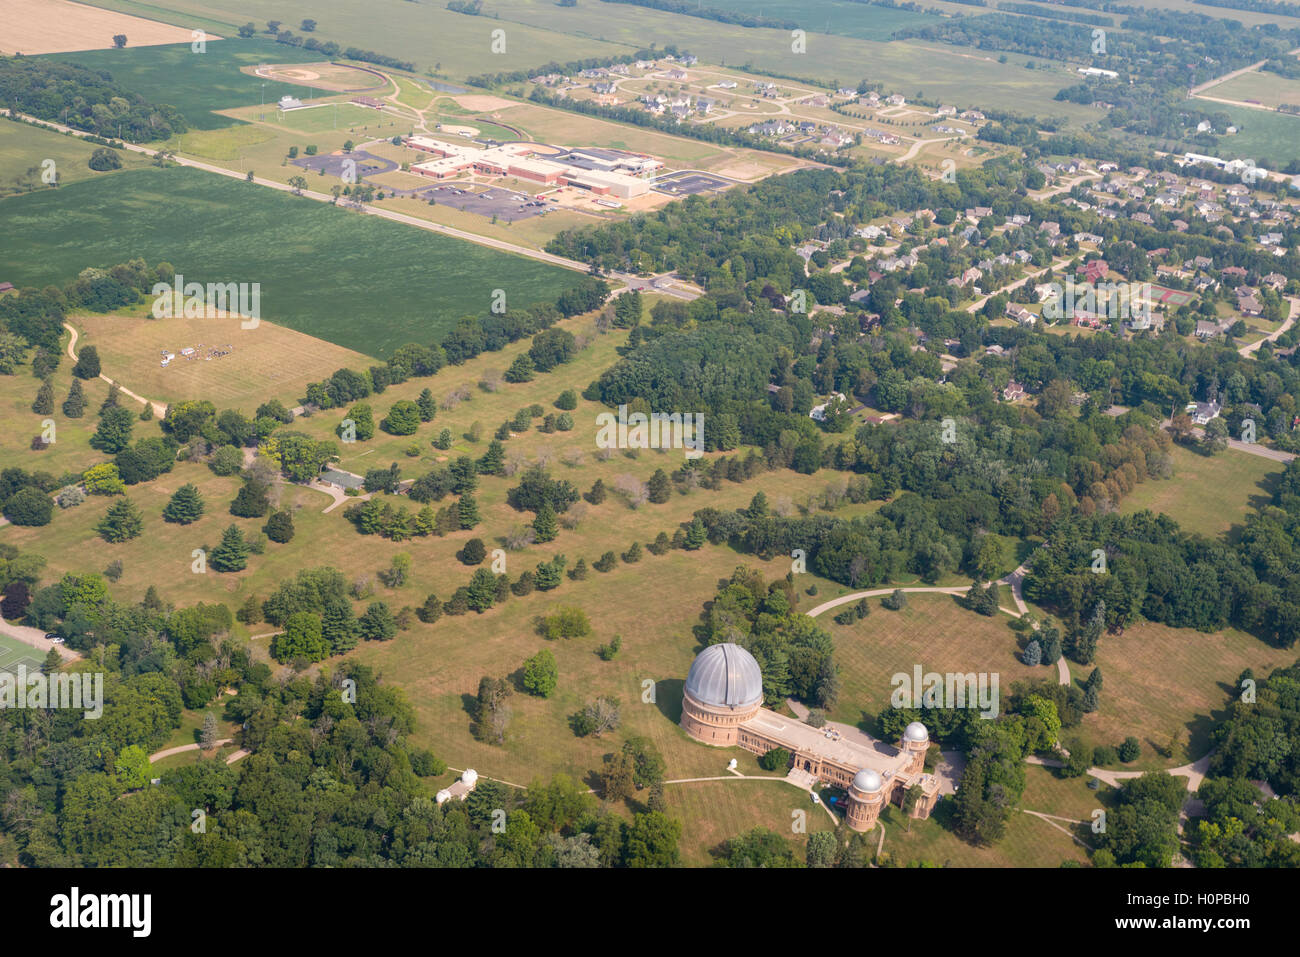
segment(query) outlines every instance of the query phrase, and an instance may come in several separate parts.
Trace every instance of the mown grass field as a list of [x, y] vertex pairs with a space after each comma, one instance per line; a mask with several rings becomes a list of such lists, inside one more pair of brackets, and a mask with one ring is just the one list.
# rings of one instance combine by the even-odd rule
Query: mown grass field
[[[88, 165], [88, 160], [97, 147], [76, 137], [16, 122], [2, 122], [0, 129], [0, 198], [12, 192], [24, 192], [27, 187], [18, 185], [20, 180], [34, 184], [37, 191], [50, 189], [40, 178], [48, 160], [53, 160], [57, 184], [63, 186], [84, 180], [101, 179], [111, 176], [114, 171], [94, 171]], [[123, 150], [116, 152], [126, 169], [147, 165], [147, 160], [138, 154]]]
[[[1023, 678], [1056, 679], [1055, 670], [1045, 667], [1029, 668], [1016, 656], [1021, 646], [1020, 635], [1010, 628], [1010, 616], [987, 617], [962, 608], [952, 596], [920, 593], [908, 595], [908, 607], [896, 612], [881, 607], [879, 597], [868, 599], [871, 611], [868, 617], [851, 625], [837, 625], [832, 619], [842, 608], [822, 613], [817, 620], [835, 638], [836, 658], [841, 667], [842, 694], [832, 713], [834, 719], [871, 728], [877, 715], [889, 707], [894, 687], [889, 680], [895, 673], [905, 673], [910, 681], [915, 665], [922, 665], [923, 672], [998, 673], [1000, 695], [1006, 696], [1013, 681]], [[1003, 588], [1003, 603], [1010, 605], [1009, 589]]]
[[[1130, 735], [1140, 738], [1142, 756], [1127, 768], [1138, 770], [1179, 766], [1203, 756], [1208, 749], [1211, 726], [1225, 718], [1225, 698], [1234, 692], [1236, 679], [1249, 666], [1258, 676], [1296, 661], [1296, 651], [1275, 648], [1246, 633], [1231, 628], [1217, 633], [1202, 633], [1143, 621], [1126, 629], [1122, 635], [1104, 635], [1097, 646], [1096, 665], [1102, 668], [1104, 680], [1099, 712], [1085, 716], [1080, 728], [1066, 730], [1065, 735], [1078, 734], [1088, 746], [1117, 745]], [[1070, 662], [1072, 678], [1080, 685], [1093, 669]], [[1173, 757], [1163, 757], [1154, 750], [1173, 742]]]
[[[369, 364], [367, 356], [269, 322], [262, 322], [254, 329], [243, 329], [238, 319], [160, 319], [119, 316], [76, 316], [71, 321], [80, 333], [77, 349], [94, 344], [106, 368], [114, 369], [112, 376], [138, 394], [166, 404], [196, 397], [208, 398], [220, 408], [242, 408], [248, 415], [265, 400], [277, 397], [293, 408], [309, 382], [323, 380], [341, 367], [361, 368]], [[202, 357], [210, 346], [234, 346], [229, 355], [209, 360]], [[198, 359], [187, 360], [180, 357], [181, 348], [204, 346]], [[179, 356], [163, 368], [159, 358], [164, 349]]]
[[[684, 823], [680, 845], [683, 865], [709, 866], [715, 863], [726, 841], [762, 826], [793, 843], [796, 861], [803, 862], [808, 833], [833, 829], [834, 825], [823, 807], [813, 804], [807, 793], [781, 781], [762, 776], [730, 780], [693, 782], [665, 786], [665, 796], [670, 814]], [[759, 770], [758, 775], [770, 775]]]
[[[886, 830], [883, 849], [897, 864], [912, 864], [939, 867], [1058, 867], [1066, 860], [1085, 864], [1088, 858], [1084, 848], [1045, 821], [1024, 813], [1012, 812], [1007, 824], [1005, 836], [993, 846], [974, 846], [963, 841], [951, 831], [952, 800], [942, 800], [928, 820], [912, 820], [909, 832], [908, 820], [896, 806], [891, 805], [882, 812], [881, 821]], [[873, 841], [878, 839], [879, 831], [870, 834]]]
[[193, 169], [148, 167], [114, 177], [6, 200], [6, 229], [0, 240], [0, 260], [11, 263], [8, 280], [19, 286], [67, 282], [88, 266], [109, 266], [133, 257], [170, 262], [190, 281], [261, 283], [261, 317], [369, 355], [384, 356], [406, 341], [435, 341], [463, 315], [486, 311], [494, 289], [504, 289], [512, 305], [552, 299], [578, 279], [569, 271], [425, 231]]
[[1234, 450], [1226, 450], [1214, 456], [1203, 455], [1197, 450], [1175, 445], [1171, 451], [1175, 473], [1170, 480], [1149, 480], [1138, 485], [1122, 502], [1120, 512], [1129, 514], [1145, 509], [1169, 515], [1184, 529], [1214, 538], [1231, 537], [1255, 509], [1271, 500], [1276, 483], [1284, 468], [1282, 463]]
[[302, 96], [305, 89], [298, 85], [260, 79], [240, 72], [240, 68], [265, 63], [307, 62], [320, 59], [320, 54], [264, 39], [233, 39], [209, 40], [203, 53], [194, 52], [190, 44], [88, 51], [45, 55], [47, 59], [75, 63], [97, 71], [108, 71], [117, 83], [153, 102], [170, 105], [181, 111], [191, 129], [214, 129], [232, 125], [235, 121], [212, 111], [262, 102], [275, 103], [282, 95]]

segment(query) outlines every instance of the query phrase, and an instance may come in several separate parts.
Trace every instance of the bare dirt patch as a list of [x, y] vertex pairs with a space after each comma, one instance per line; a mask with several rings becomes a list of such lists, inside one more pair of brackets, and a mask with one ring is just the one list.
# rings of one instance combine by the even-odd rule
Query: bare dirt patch
[[[65, 0], [0, 0], [0, 23], [5, 24], [0, 39], [0, 53], [32, 55], [37, 54], [113, 48], [115, 34], [125, 34], [130, 47], [190, 42], [193, 36], [188, 29]], [[221, 39], [208, 34], [206, 39]]]
[[486, 111], [499, 110], [519, 105], [513, 101], [494, 96], [483, 94], [470, 94], [454, 97], [455, 102], [463, 108], [472, 111]]

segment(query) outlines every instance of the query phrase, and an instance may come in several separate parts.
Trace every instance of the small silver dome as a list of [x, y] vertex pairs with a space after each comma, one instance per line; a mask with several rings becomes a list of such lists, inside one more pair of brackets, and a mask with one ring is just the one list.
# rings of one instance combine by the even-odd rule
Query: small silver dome
[[914, 742], [924, 742], [929, 740], [928, 731], [922, 723], [918, 722], [912, 722], [906, 728], [903, 735], [904, 740]]
[[685, 691], [702, 704], [718, 707], [746, 707], [760, 703], [763, 697], [761, 670], [756, 660], [748, 651], [733, 643], [723, 643], [710, 646], [698, 655], [692, 664], [685, 683]]
[[851, 785], [857, 790], [866, 793], [873, 793], [879, 791], [883, 786], [883, 782], [879, 773], [872, 769], [864, 768], [857, 772]]

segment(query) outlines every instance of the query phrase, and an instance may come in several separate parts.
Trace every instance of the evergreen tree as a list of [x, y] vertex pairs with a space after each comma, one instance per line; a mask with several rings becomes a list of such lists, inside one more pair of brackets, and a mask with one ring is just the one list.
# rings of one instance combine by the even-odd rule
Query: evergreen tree
[[63, 404], [63, 414], [69, 418], [79, 418], [84, 415], [86, 402], [83, 387], [80, 379], [74, 378], [71, 385], [68, 395]]
[[607, 496], [607, 490], [602, 480], [596, 479], [588, 493], [584, 496], [589, 503], [593, 505], [598, 505], [604, 502]]
[[536, 588], [541, 591], [551, 590], [559, 586], [562, 582], [562, 573], [565, 562], [563, 556], [558, 556], [550, 562], [539, 563], [535, 570], [534, 583]]
[[201, 733], [200, 745], [202, 750], [206, 751], [210, 751], [216, 747], [218, 731], [218, 724], [215, 715], [211, 712], [207, 712], [204, 717]]
[[435, 447], [444, 451], [450, 449], [453, 440], [453, 436], [451, 430], [445, 428], [440, 431], [438, 438], [434, 442]]
[[667, 503], [671, 495], [672, 487], [668, 477], [663, 469], [657, 469], [648, 483], [649, 502], [657, 504]]
[[421, 421], [426, 422], [431, 421], [436, 417], [437, 403], [430, 389], [426, 387], [421, 392], [416, 401]]
[[126, 496], [115, 501], [109, 508], [101, 521], [96, 527], [97, 532], [109, 543], [118, 543], [133, 539], [141, 534], [143, 527], [143, 518], [141, 512]]
[[42, 663], [41, 668], [41, 673], [47, 675], [58, 671], [62, 664], [62, 658], [57, 649], [51, 648]]
[[238, 525], [230, 524], [223, 533], [220, 543], [210, 556], [209, 563], [215, 570], [222, 572], [234, 572], [243, 570], [247, 564], [247, 559], [250, 549]]
[[622, 556], [623, 561], [630, 564], [639, 562], [642, 556], [642, 547], [639, 542], [634, 541], [630, 547]]
[[477, 612], [481, 613], [491, 607], [496, 602], [497, 587], [496, 576], [487, 568], [478, 568], [473, 575], [467, 588], [467, 600], [470, 608]]
[[1042, 657], [1041, 647], [1039, 643], [1036, 639], [1032, 639], [1025, 648], [1023, 661], [1026, 665], [1032, 667], [1040, 664]]
[[613, 569], [617, 563], [617, 555], [612, 551], [607, 551], [591, 565], [599, 572], [607, 572]]
[[162, 516], [166, 522], [182, 524], [190, 524], [196, 521], [202, 516], [204, 509], [204, 502], [196, 486], [191, 483], [187, 483], [179, 488], [172, 496], [162, 512]]
[[101, 412], [97, 430], [88, 442], [96, 450], [111, 454], [119, 453], [130, 446], [134, 418], [129, 411], [119, 406], [110, 406]]
[[1088, 713], [1092, 713], [1098, 710], [1099, 704], [1099, 698], [1102, 686], [1102, 678], [1101, 671], [1098, 666], [1090, 674], [1084, 685], [1084, 695], [1083, 710]]
[[489, 475], [504, 475], [505, 456], [503, 442], [494, 438], [489, 444], [487, 451], [477, 462], [477, 471], [482, 474]]
[[257, 518], [265, 516], [270, 509], [269, 488], [265, 483], [255, 477], [249, 476], [244, 482], [239, 492], [230, 507], [230, 513], [238, 517]]
[[572, 569], [568, 573], [571, 579], [580, 581], [585, 580], [588, 576], [588, 567], [584, 558], [580, 557]]
[[549, 501], [545, 501], [541, 506], [532, 524], [537, 543], [546, 543], [554, 540], [558, 534], [558, 521], [555, 513]]
[[426, 598], [422, 605], [417, 609], [416, 614], [420, 621], [426, 623], [435, 623], [442, 615], [443, 611], [442, 602], [438, 599], [436, 595], [431, 593]]
[[287, 509], [281, 509], [271, 515], [264, 530], [270, 540], [274, 542], [283, 544], [291, 541], [295, 533], [295, 528], [291, 512]]
[[44, 416], [51, 415], [54, 411], [54, 394], [52, 380], [47, 377], [42, 383], [32, 404], [31, 409], [33, 413]]
[[1059, 629], [1054, 625], [1045, 623], [1040, 629], [1040, 637], [1042, 641], [1043, 653], [1043, 664], [1054, 666], [1061, 656], [1061, 646]]
[[692, 520], [687, 529], [685, 538], [684, 547], [687, 550], [698, 550], [703, 546], [706, 540], [706, 531], [703, 522], [697, 517]]
[[95, 345], [85, 345], [82, 349], [72, 372], [77, 379], [97, 379], [101, 373], [101, 364]]
[[760, 491], [755, 494], [746, 510], [747, 517], [751, 519], [761, 519], [767, 517], [769, 510], [768, 501], [764, 492]]
[[465, 544], [458, 555], [459, 560], [465, 565], [480, 565], [486, 556], [486, 550], [483, 541], [479, 538], [471, 538]]
[[471, 492], [465, 492], [458, 501], [458, 513], [459, 525], [462, 530], [470, 530], [476, 527], [480, 520], [479, 512], [476, 500]]
[[367, 640], [375, 640], [384, 641], [392, 639], [397, 634], [397, 625], [396, 620], [387, 603], [379, 600], [370, 604], [359, 620], [358, 624], [361, 637]]

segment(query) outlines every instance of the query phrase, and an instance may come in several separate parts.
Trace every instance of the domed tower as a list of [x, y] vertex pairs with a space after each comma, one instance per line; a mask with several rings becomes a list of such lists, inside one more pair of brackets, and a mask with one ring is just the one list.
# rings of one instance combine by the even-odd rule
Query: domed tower
[[924, 758], [929, 746], [929, 738], [927, 728], [921, 722], [912, 722], [904, 729], [900, 748], [909, 758], [909, 762], [905, 770], [909, 773], [920, 773], [924, 767]]
[[848, 799], [846, 807], [846, 817], [849, 827], [856, 831], [865, 832], [873, 828], [883, 807], [885, 798], [883, 779], [879, 773], [873, 769], [863, 768], [857, 772], [848, 789]]
[[763, 702], [761, 669], [752, 655], [733, 642], [711, 645], [698, 655], [692, 664], [685, 683], [680, 724], [690, 736], [704, 743], [719, 746], [732, 746], [738, 743], [739, 725], [755, 716]]

